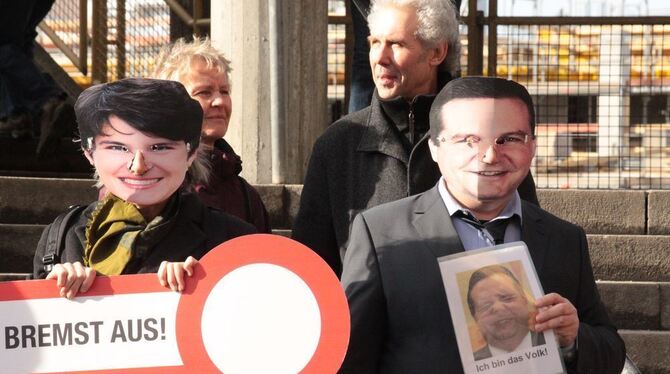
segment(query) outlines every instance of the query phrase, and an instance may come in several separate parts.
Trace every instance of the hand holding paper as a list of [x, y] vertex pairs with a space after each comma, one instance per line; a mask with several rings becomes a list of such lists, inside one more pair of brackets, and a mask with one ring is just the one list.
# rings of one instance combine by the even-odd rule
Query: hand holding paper
[[78, 292], [86, 292], [91, 286], [95, 280], [96, 272], [92, 268], [83, 266], [80, 262], [55, 264], [51, 272], [47, 275], [46, 279], [56, 279], [61, 296], [70, 299], [74, 298]]
[[568, 347], [575, 341], [579, 326], [579, 320], [576, 309], [569, 300], [556, 293], [551, 293], [537, 299], [535, 304], [539, 311], [536, 317], [537, 324], [535, 326], [536, 331], [541, 332], [546, 330], [553, 329], [559, 341], [560, 347]]
[[184, 262], [173, 262], [163, 261], [158, 269], [157, 276], [160, 284], [165, 287], [169, 287], [173, 291], [178, 292], [182, 292], [185, 286], [184, 273], [186, 273], [189, 277], [192, 276], [194, 266], [199, 262], [190, 255]]

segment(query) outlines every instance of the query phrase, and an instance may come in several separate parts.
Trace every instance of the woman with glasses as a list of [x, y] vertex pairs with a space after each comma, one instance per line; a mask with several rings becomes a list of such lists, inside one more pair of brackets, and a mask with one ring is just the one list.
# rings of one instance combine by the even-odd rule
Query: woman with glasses
[[96, 274], [110, 275], [157, 272], [160, 283], [176, 291], [184, 290], [184, 273], [190, 275], [197, 260], [214, 247], [231, 238], [255, 232], [252, 226], [236, 218], [204, 206], [199, 199], [187, 191], [190, 185], [206, 181], [207, 169], [198, 155], [203, 114], [199, 102], [192, 100], [182, 84], [172, 81], [148, 79], [126, 79], [115, 82], [93, 86], [82, 93], [74, 105], [84, 154], [94, 168], [99, 186], [104, 186], [107, 195], [92, 203], [75, 216], [65, 235], [64, 245], [56, 262], [48, 272], [43, 260], [47, 246], [49, 227], [44, 230], [36, 251], [34, 262], [34, 277], [56, 279], [62, 297], [73, 298], [78, 292], [86, 292], [94, 281]]

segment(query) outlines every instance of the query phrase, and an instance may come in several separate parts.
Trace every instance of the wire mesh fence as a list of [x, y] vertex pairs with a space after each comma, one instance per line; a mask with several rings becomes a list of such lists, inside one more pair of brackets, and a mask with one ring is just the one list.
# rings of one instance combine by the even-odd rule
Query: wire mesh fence
[[[170, 10], [163, 0], [110, 0], [102, 1], [60, 0], [55, 2], [51, 10], [45, 19], [46, 28], [42, 31], [39, 41], [65, 70], [82, 85], [135, 76], [146, 76], [153, 67], [154, 59], [161, 47], [170, 42]], [[79, 57], [82, 53], [86, 54], [82, 66], [76, 66], [75, 57]], [[92, 47], [87, 50], [84, 46], [88, 44]], [[79, 72], [73, 71], [77, 67]]]
[[82, 9], [80, 0], [62, 0], [54, 2], [38, 31], [37, 41], [47, 49], [58, 63], [71, 73], [80, 76], [87, 74], [86, 24], [86, 7]]
[[154, 65], [154, 60], [162, 46], [170, 43], [170, 15], [169, 8], [164, 1], [156, 0], [127, 0], [125, 1], [107, 1], [107, 13], [108, 47], [107, 52], [108, 80], [114, 80], [124, 77], [147, 76]]
[[345, 73], [346, 69], [345, 64], [345, 43], [346, 25], [342, 24], [330, 24], [328, 27], [328, 66], [327, 70], [328, 74], [328, 97], [335, 99], [344, 100], [345, 92], [344, 86], [345, 82]]
[[346, 113], [344, 106], [346, 102], [347, 66], [346, 60], [347, 54], [347, 24], [350, 23], [350, 19], [347, 15], [347, 7], [344, 0], [328, 0], [328, 14], [329, 18], [328, 31], [327, 81], [328, 83], [327, 91], [329, 106], [329, 119], [335, 120]]
[[[537, 116], [537, 154], [533, 169], [538, 187], [627, 189], [670, 188], [670, 30], [669, 17], [613, 18], [593, 22], [583, 19], [555, 18], [553, 24], [548, 19], [509, 17], [497, 21], [490, 30], [485, 21], [481, 61], [483, 73], [516, 80], [527, 86], [535, 100]], [[98, 71], [99, 79], [108, 81], [129, 76], [144, 76], [152, 69], [154, 58], [161, 47], [170, 41], [170, 15], [168, 6], [162, 0], [124, 0], [88, 1], [89, 16], [80, 16], [80, 0], [59, 0], [54, 5], [45, 22], [76, 55], [82, 52], [81, 17], [86, 19], [86, 34], [90, 35], [92, 48], [86, 66], [104, 65]], [[347, 73], [347, 26], [350, 21], [345, 0], [329, 0], [328, 57], [328, 94], [332, 119], [345, 112]], [[462, 75], [474, 74], [468, 66], [468, 25], [461, 27], [462, 52]], [[490, 31], [495, 32], [495, 46], [488, 45]]]
[[[665, 17], [617, 18], [591, 23], [586, 19], [562, 18], [552, 24], [549, 18], [511, 18], [495, 23], [495, 45], [489, 47], [489, 27], [484, 20], [481, 60], [482, 73], [515, 80], [525, 85], [534, 97], [537, 116], [537, 154], [532, 170], [539, 188], [638, 189], [670, 189], [670, 25]], [[477, 74], [468, 70], [468, 24], [461, 26], [461, 75]], [[330, 49], [329, 54], [346, 52]]]
[[80, 14], [79, 5], [79, 0], [61, 0], [54, 3], [50, 11], [44, 21], [66, 45], [76, 52], [80, 52], [79, 37], [79, 18]]
[[534, 97], [537, 115], [537, 152], [533, 169], [538, 187], [561, 188], [633, 189], [670, 188], [670, 120], [668, 110], [668, 94], [670, 79], [670, 25], [650, 24], [579, 24], [503, 25], [497, 26], [495, 75], [523, 83]]

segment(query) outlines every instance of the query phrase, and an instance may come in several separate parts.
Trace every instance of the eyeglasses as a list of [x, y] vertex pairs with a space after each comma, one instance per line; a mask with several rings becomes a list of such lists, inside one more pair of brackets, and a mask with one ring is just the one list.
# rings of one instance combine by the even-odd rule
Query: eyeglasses
[[[492, 144], [496, 150], [501, 151], [507, 150], [511, 151], [524, 149], [527, 143], [535, 138], [535, 136], [530, 134], [520, 132], [518, 133], [512, 133], [504, 134], [493, 139], [493, 143]], [[443, 136], [435, 138], [438, 142], [452, 145], [479, 151], [482, 147], [483, 142], [481, 138], [475, 135], [468, 135], [464, 136], [458, 136], [448, 139]], [[484, 149], [488, 149], [488, 145], [484, 144]]]

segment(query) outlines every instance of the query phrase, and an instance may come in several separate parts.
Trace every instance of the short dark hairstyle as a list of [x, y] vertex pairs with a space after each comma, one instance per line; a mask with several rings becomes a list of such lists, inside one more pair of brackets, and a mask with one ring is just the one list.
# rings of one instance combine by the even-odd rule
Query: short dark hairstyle
[[516, 289], [517, 289], [523, 297], [525, 294], [520, 283], [513, 273], [506, 267], [501, 265], [490, 265], [478, 269], [472, 273], [469, 281], [467, 295], [467, 301], [469, 310], [472, 316], [475, 317], [475, 305], [471, 295], [472, 290], [476, 284], [485, 279], [496, 274], [500, 274], [506, 276], [512, 280]]
[[199, 145], [203, 116], [203, 112], [199, 103], [192, 99], [182, 84], [175, 81], [152, 79], [130, 78], [93, 86], [83, 91], [78, 98], [75, 104], [75, 111], [83, 150], [90, 150], [92, 146], [92, 139], [96, 136], [103, 134], [103, 127], [109, 123], [110, 116], [115, 116], [121, 119], [139, 131], [156, 136], [172, 140], [181, 140], [190, 145], [190, 154], [196, 151]]
[[533, 135], [535, 131], [535, 112], [532, 97], [524, 86], [516, 82], [501, 78], [474, 76], [470, 76], [452, 80], [438, 93], [431, 107], [429, 116], [431, 137], [435, 142], [439, 133], [443, 127], [441, 115], [442, 109], [448, 102], [457, 99], [493, 98], [496, 99], [518, 99], [524, 103], [528, 111], [530, 131]]

